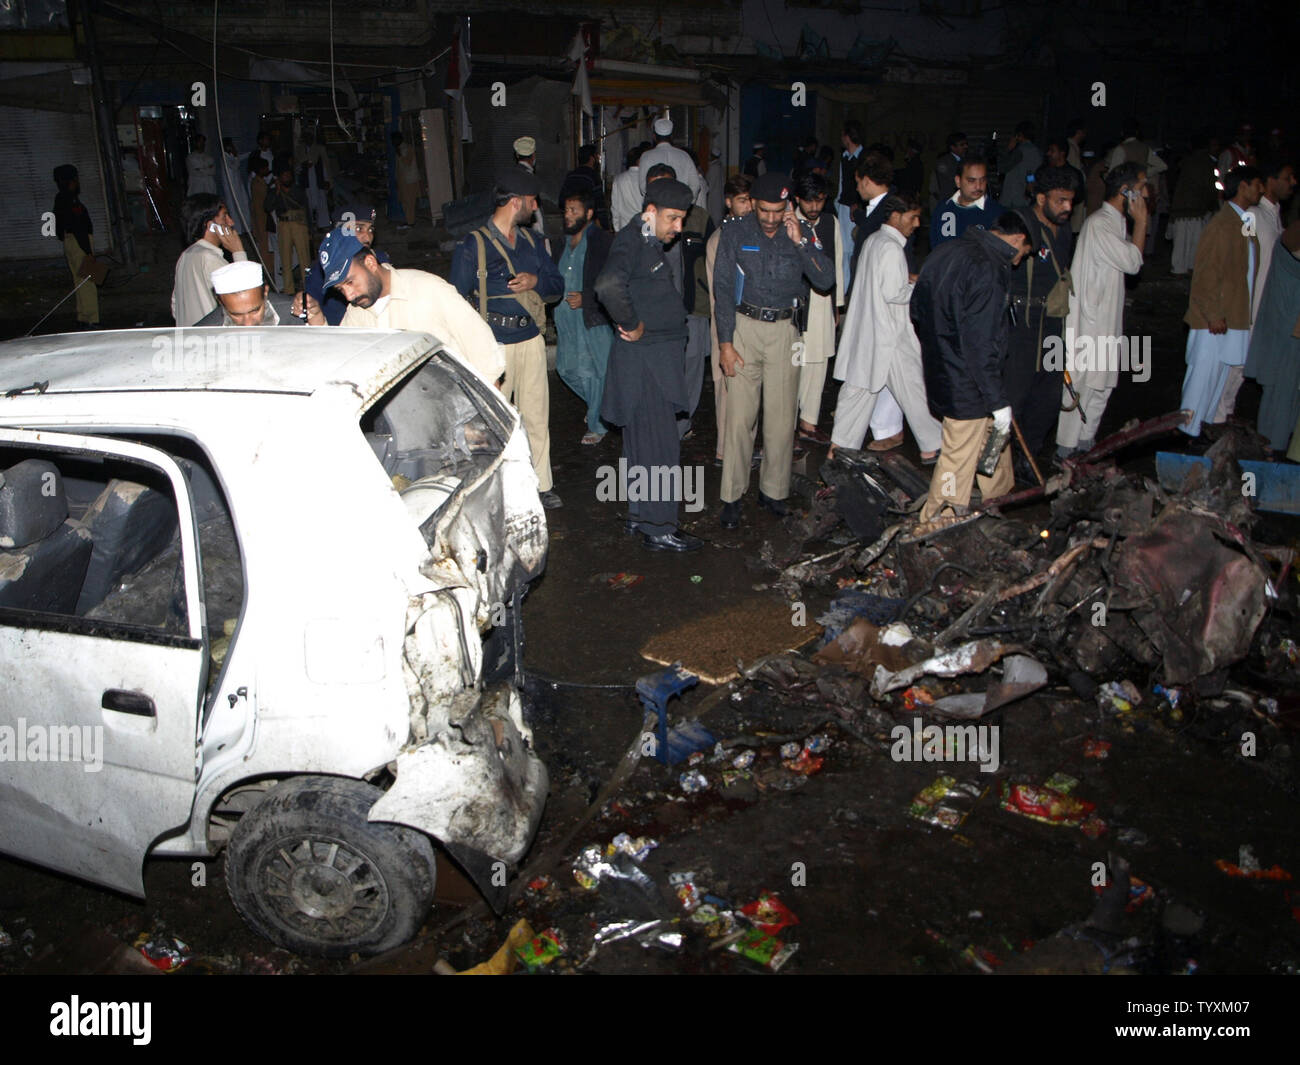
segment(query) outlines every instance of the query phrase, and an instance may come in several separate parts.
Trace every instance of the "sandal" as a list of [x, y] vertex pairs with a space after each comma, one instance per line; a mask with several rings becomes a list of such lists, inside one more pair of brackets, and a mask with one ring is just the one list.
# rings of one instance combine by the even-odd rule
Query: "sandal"
[[581, 438], [581, 445], [595, 445], [600, 443], [603, 439], [605, 435], [589, 431]]

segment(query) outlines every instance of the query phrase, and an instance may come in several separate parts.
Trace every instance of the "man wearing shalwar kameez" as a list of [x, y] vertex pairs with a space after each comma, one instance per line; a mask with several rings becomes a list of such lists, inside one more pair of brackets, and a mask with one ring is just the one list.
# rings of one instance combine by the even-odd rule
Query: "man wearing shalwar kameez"
[[1181, 408], [1193, 410], [1193, 418], [1182, 430], [1192, 437], [1199, 436], [1203, 422], [1213, 419], [1232, 367], [1245, 364], [1250, 333], [1253, 286], [1258, 269], [1259, 248], [1254, 225], [1245, 220], [1245, 212], [1257, 204], [1264, 190], [1258, 170], [1252, 167], [1239, 167], [1224, 177], [1226, 203], [1206, 227], [1198, 246], [1185, 321], [1190, 328], [1186, 351], [1187, 370], [1182, 389]]
[[860, 449], [877, 399], [887, 385], [898, 400], [916, 437], [923, 464], [933, 464], [940, 450], [942, 425], [929, 411], [923, 375], [920, 344], [908, 314], [915, 279], [909, 273], [903, 246], [919, 224], [919, 202], [888, 195], [879, 207], [886, 215], [885, 224], [868, 238], [863, 248], [836, 360], [835, 377], [844, 382], [838, 395], [832, 438], [835, 448]]
[[559, 377], [587, 403], [587, 431], [580, 442], [590, 445], [599, 443], [607, 431], [600, 414], [613, 328], [595, 293], [595, 281], [605, 264], [614, 237], [594, 223], [595, 202], [591, 189], [573, 191], [564, 199], [564, 231], [567, 239], [552, 243], [552, 254], [565, 284], [565, 297], [556, 305], [557, 353], [556, 369]]
[[1258, 412], [1258, 429], [1275, 452], [1284, 452], [1300, 416], [1300, 258], [1300, 221], [1287, 228], [1275, 248], [1250, 342], [1245, 373], [1259, 382], [1263, 389]]
[[[1097, 210], [1085, 218], [1071, 266], [1074, 289], [1065, 322], [1066, 370], [1070, 373], [1077, 398], [1077, 404], [1064, 387], [1056, 435], [1058, 454], [1063, 457], [1076, 450], [1090, 450], [1111, 393], [1118, 382], [1118, 366], [1102, 357], [1117, 350], [1114, 342], [1123, 336], [1125, 277], [1141, 270], [1148, 217], [1144, 190], [1146, 177], [1139, 163], [1125, 163], [1106, 174], [1107, 198]], [[1134, 219], [1134, 234], [1130, 240], [1123, 209]]]

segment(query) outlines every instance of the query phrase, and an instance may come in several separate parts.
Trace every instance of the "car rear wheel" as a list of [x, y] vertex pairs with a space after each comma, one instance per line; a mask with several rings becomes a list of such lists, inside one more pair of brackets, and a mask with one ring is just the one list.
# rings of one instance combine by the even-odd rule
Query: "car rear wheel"
[[228, 891], [238, 912], [257, 933], [296, 953], [324, 957], [375, 954], [402, 944], [416, 933], [432, 905], [437, 863], [429, 838], [402, 826], [366, 820], [366, 814], [383, 792], [367, 784], [346, 778], [298, 777], [278, 785], [240, 819], [232, 833], [225, 860]]

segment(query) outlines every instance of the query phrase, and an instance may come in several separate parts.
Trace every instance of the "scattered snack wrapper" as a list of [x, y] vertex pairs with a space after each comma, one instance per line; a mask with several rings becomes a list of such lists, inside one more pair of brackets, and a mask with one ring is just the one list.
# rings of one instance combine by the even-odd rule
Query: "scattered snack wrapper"
[[1002, 786], [1001, 805], [1004, 810], [1047, 824], [1080, 826], [1095, 809], [1095, 803], [1075, 798], [1065, 792], [1045, 786], [1004, 782]]
[[740, 911], [756, 929], [774, 936], [785, 928], [799, 923], [797, 916], [784, 904], [776, 894], [769, 892], [762, 892], [757, 900], [740, 906]]
[[1130, 680], [1119, 682], [1110, 681], [1103, 684], [1098, 689], [1096, 698], [1099, 705], [1102, 709], [1107, 709], [1120, 713], [1127, 713], [1142, 702], [1142, 694]]
[[953, 777], [945, 775], [939, 777], [914, 797], [908, 810], [910, 816], [921, 821], [950, 831], [954, 830], [963, 823], [969, 812], [958, 808], [942, 800], [962, 798], [969, 799], [978, 798], [980, 793], [978, 785], [968, 783], [960, 784]]
[[1214, 864], [1222, 872], [1233, 877], [1262, 880], [1285, 881], [1292, 881], [1292, 875], [1276, 864], [1268, 869], [1259, 868], [1253, 869], [1243, 869], [1238, 865], [1219, 858]]
[[692, 871], [669, 873], [669, 884], [686, 913], [691, 913], [700, 907], [704, 893], [695, 882], [696, 874]]
[[1104, 759], [1108, 757], [1110, 749], [1112, 745], [1111, 741], [1100, 740], [1093, 737], [1087, 737], [1084, 742], [1083, 753], [1085, 758], [1100, 759]]
[[699, 926], [708, 938], [715, 939], [730, 935], [737, 928], [737, 921], [733, 912], [711, 903], [705, 903], [699, 905], [687, 918], [691, 923]]
[[193, 956], [193, 951], [185, 942], [175, 937], [159, 934], [141, 933], [133, 944], [147, 961], [164, 972], [172, 972], [189, 963]]
[[1081, 831], [1090, 839], [1094, 840], [1099, 838], [1109, 830], [1108, 824], [1094, 813], [1088, 816], [1080, 825]]
[[534, 971], [551, 963], [565, 953], [565, 946], [556, 929], [548, 929], [539, 933], [516, 950], [517, 955], [530, 971]]
[[799, 751], [797, 756], [791, 759], [784, 759], [782, 764], [788, 770], [806, 775], [810, 775], [820, 771], [824, 763], [824, 758], [810, 753], [808, 749], [804, 748]]
[[1154, 694], [1163, 697], [1173, 709], [1177, 710], [1184, 696], [1184, 692], [1180, 689], [1176, 688], [1167, 688], [1159, 684], [1154, 684], [1153, 689]]
[[914, 686], [905, 690], [902, 694], [904, 709], [911, 710], [932, 705], [935, 701], [934, 695], [927, 689], [919, 686]]
[[1044, 783], [1044, 787], [1066, 794], [1071, 793], [1078, 783], [1079, 779], [1059, 771], [1052, 774]]
[[728, 950], [756, 963], [773, 972], [778, 971], [798, 949], [798, 944], [788, 944], [755, 928], [748, 930], [727, 947]]
[[601, 877], [613, 869], [605, 858], [602, 848], [597, 844], [589, 844], [580, 852], [573, 866], [573, 875], [578, 884], [587, 891], [595, 891]]
[[[1125, 907], [1126, 912], [1132, 913], [1156, 896], [1154, 889], [1144, 881], [1135, 876], [1130, 876], [1129, 897]], [[1094, 894], [1100, 896], [1111, 885], [1109, 878], [1104, 885], [1093, 885]]]
[[619, 833], [605, 848], [605, 857], [612, 858], [619, 853], [625, 854], [639, 864], [649, 855], [650, 851], [658, 846], [658, 841], [648, 837], [631, 838], [627, 833]]
[[708, 778], [698, 769], [692, 768], [682, 773], [679, 777], [679, 785], [682, 791], [687, 794], [693, 794], [709, 788]]

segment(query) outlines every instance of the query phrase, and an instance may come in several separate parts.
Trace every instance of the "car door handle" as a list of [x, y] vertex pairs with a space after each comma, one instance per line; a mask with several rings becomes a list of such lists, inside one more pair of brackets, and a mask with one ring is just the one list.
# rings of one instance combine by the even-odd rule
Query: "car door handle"
[[104, 709], [146, 717], [156, 717], [156, 709], [155, 704], [151, 697], [139, 692], [116, 689], [104, 690], [100, 706]]

